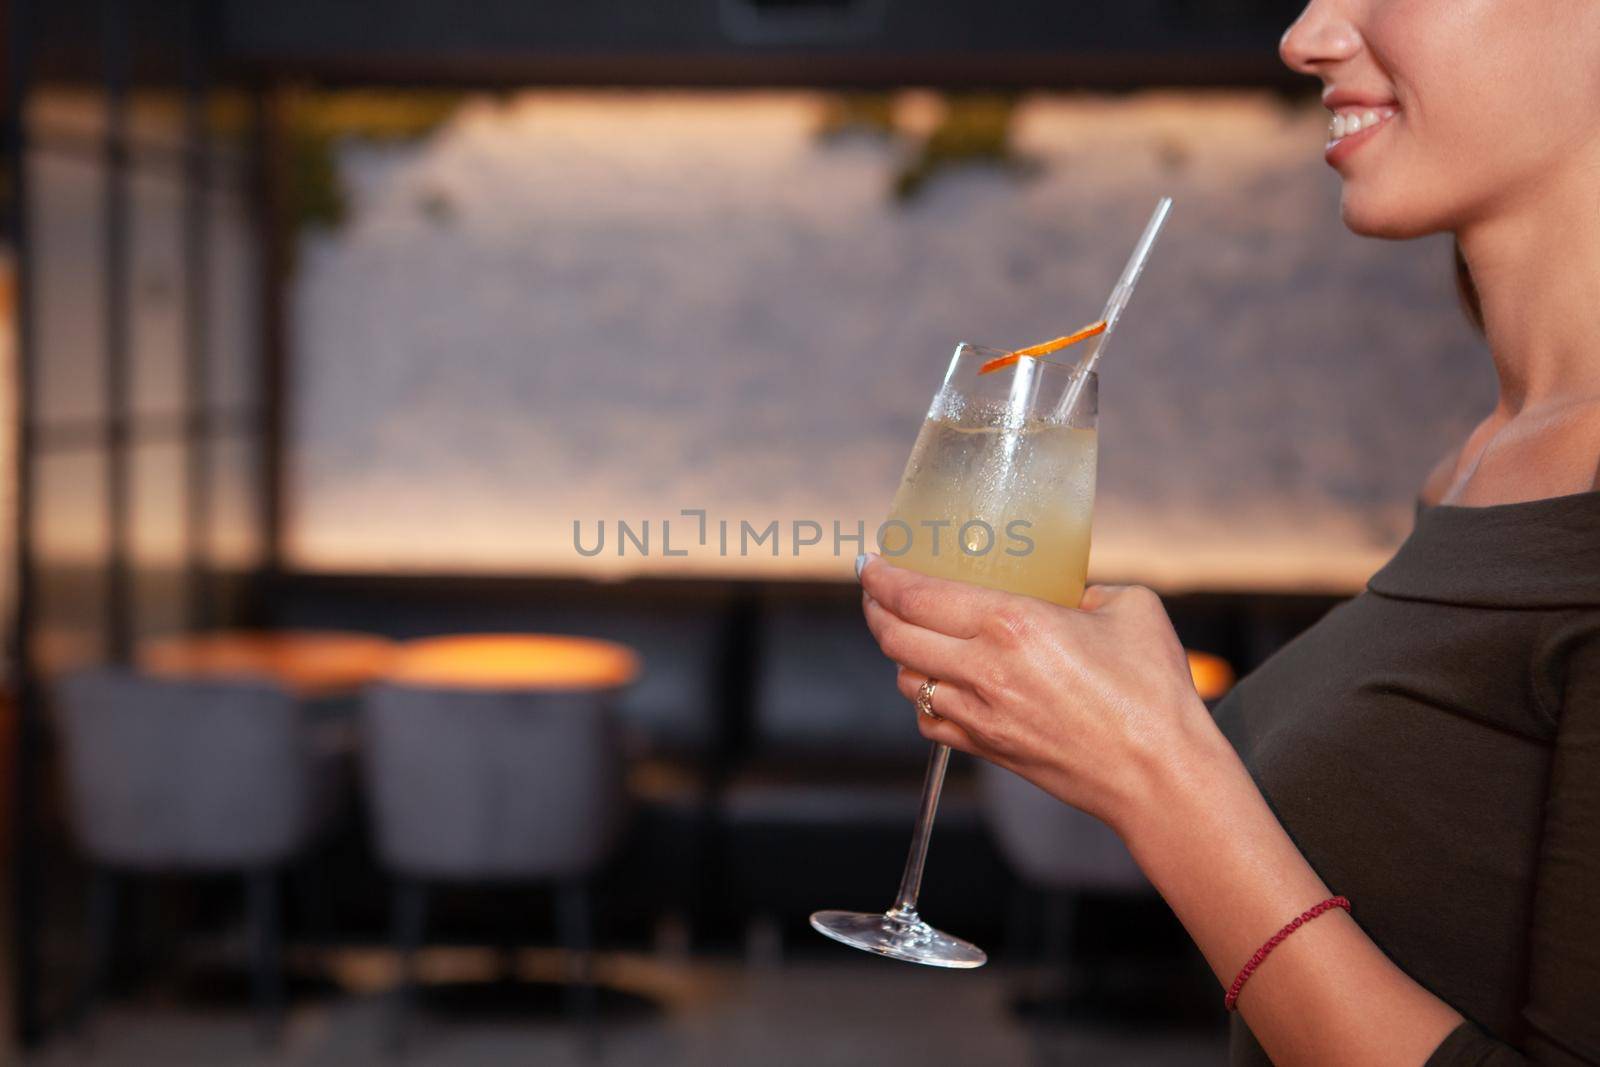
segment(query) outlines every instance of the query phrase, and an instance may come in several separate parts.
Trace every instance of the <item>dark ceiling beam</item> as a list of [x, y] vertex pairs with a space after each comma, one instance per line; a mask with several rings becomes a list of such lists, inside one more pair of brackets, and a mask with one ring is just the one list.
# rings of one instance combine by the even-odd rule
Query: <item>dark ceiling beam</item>
[[1118, 91], [1160, 87], [1256, 87], [1312, 91], [1311, 82], [1288, 71], [1272, 56], [1247, 53], [1197, 54], [1048, 54], [984, 55], [955, 53], [912, 55], [762, 55], [734, 54], [683, 56], [653, 54], [485, 56], [368, 55], [332, 57], [278, 56], [269, 61], [234, 62], [230, 69], [239, 79], [305, 81], [332, 87], [375, 85], [471, 88], [566, 87], [751, 88], [775, 87], [862, 88], [898, 87], [1093, 90]]
[[[695, 0], [587, 0], [566, 4], [528, 0], [274, 0], [209, 0], [216, 5], [214, 76], [224, 82], [299, 80], [333, 85], [814, 87], [996, 87], [1118, 90], [1150, 86], [1259, 86], [1289, 89], [1303, 83], [1277, 63], [1276, 39], [1300, 7], [1298, 0]], [[93, 25], [98, 0], [53, 0], [36, 51], [37, 70], [47, 80], [91, 80], [98, 57], [85, 47], [84, 25]], [[185, 27], [169, 16], [174, 3], [139, 0], [133, 76], [139, 85], [181, 84], [175, 41]]]

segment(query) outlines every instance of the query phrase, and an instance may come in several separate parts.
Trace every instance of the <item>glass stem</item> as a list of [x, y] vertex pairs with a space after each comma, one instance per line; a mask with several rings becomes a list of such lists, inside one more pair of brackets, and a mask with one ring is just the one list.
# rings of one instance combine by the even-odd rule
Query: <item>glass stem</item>
[[910, 850], [894, 907], [890, 910], [889, 915], [912, 923], [920, 921], [916, 909], [931, 833], [951, 750], [943, 744], [935, 743], [931, 749]]

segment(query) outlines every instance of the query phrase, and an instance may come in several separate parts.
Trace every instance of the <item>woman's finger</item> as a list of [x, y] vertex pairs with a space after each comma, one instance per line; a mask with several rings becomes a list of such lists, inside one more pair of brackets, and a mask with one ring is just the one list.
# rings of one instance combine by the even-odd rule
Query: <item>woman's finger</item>
[[864, 614], [869, 628], [884, 654], [890, 659], [930, 677], [965, 680], [966, 672], [964, 664], [970, 653], [962, 640], [904, 621], [868, 595], [864, 597]]
[[[979, 633], [983, 619], [994, 614], [1010, 595], [971, 584], [926, 576], [911, 570], [894, 566], [877, 555], [869, 555], [859, 575], [863, 588], [893, 614], [910, 623], [954, 638], [971, 638]], [[959, 551], [952, 544], [948, 550]]]
[[927, 677], [901, 666], [896, 680], [901, 692], [912, 702], [919, 732], [927, 739], [966, 753], [981, 755], [973, 738], [961, 724], [972, 709], [972, 697], [959, 687], [942, 682], [935, 689], [933, 707], [939, 718], [931, 718], [915, 708], [916, 698]]
[[[975, 699], [966, 689], [955, 683], [941, 679], [934, 690], [933, 709], [939, 717], [955, 721], [958, 725], [970, 722], [975, 709]], [[897, 686], [902, 695], [915, 706], [923, 684], [928, 681], [928, 676], [903, 666], [898, 671]]]
[[961, 752], [982, 756], [972, 737], [957, 723], [950, 719], [943, 718], [936, 720], [917, 713], [918, 730], [926, 740], [942, 744]]

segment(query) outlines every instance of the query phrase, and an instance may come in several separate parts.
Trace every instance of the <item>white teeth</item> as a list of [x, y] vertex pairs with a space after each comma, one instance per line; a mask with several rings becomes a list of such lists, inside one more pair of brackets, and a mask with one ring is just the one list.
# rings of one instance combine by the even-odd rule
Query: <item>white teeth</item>
[[1372, 127], [1392, 117], [1397, 111], [1392, 108], [1368, 109], [1363, 112], [1354, 111], [1334, 114], [1329, 122], [1328, 139], [1330, 143]]

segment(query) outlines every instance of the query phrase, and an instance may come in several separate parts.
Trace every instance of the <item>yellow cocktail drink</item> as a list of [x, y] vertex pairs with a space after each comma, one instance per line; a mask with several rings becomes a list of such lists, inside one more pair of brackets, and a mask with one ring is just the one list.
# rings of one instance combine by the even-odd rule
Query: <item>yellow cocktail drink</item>
[[932, 576], [958, 580], [1076, 607], [1083, 593], [1090, 547], [1091, 516], [1095, 489], [1097, 436], [1094, 429], [1055, 424], [1043, 419], [1031, 420], [1014, 429], [933, 417], [923, 424], [882, 532], [880, 549], [889, 561]]

